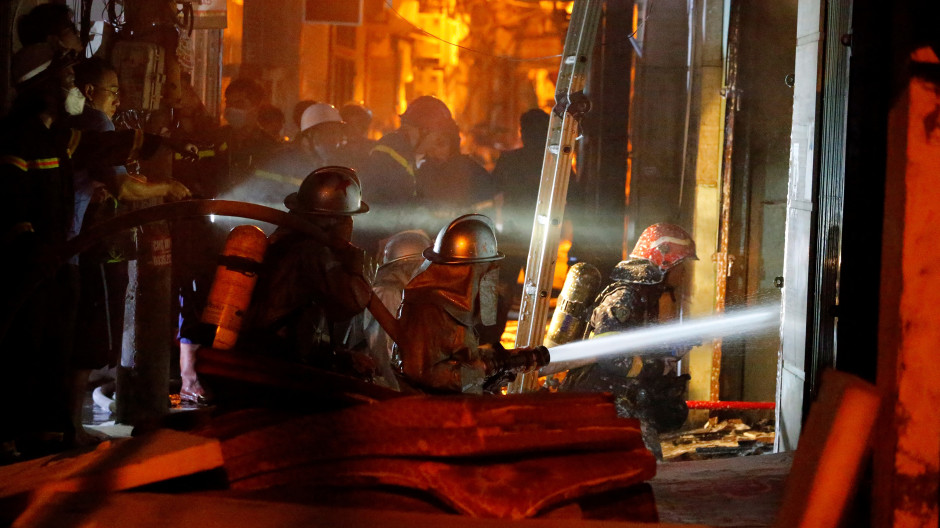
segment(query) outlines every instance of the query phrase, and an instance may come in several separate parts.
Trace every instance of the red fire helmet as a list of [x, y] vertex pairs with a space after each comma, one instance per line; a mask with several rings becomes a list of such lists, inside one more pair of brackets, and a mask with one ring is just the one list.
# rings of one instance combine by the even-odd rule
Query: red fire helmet
[[657, 223], [645, 229], [629, 257], [647, 259], [662, 270], [666, 271], [686, 259], [697, 260], [694, 240], [684, 229], [673, 224], [663, 223]]
[[434, 96], [426, 95], [417, 98], [409, 103], [405, 112], [400, 116], [403, 123], [408, 123], [418, 128], [430, 130], [436, 130], [447, 131], [456, 126], [451, 112], [444, 102]]

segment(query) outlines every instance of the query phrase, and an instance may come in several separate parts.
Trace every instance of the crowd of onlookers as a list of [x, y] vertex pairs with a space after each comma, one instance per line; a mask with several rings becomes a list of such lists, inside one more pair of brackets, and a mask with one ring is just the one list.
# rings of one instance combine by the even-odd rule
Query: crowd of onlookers
[[[298, 132], [292, 140], [284, 139], [285, 114], [270, 102], [261, 86], [251, 78], [236, 78], [225, 87], [222, 126], [206, 110], [183, 76], [181, 100], [157, 119], [121, 106], [122, 90], [117, 68], [102, 57], [87, 58], [69, 8], [45, 3], [20, 18], [17, 29], [22, 48], [13, 56], [10, 81], [17, 95], [0, 128], [0, 178], [3, 186], [0, 225], [5, 249], [0, 349], [6, 369], [0, 387], [7, 401], [22, 401], [0, 431], [0, 457], [8, 460], [62, 446], [96, 441], [81, 425], [81, 403], [91, 371], [120, 361], [129, 260], [136, 258], [133, 237], [120, 235], [99, 240], [89, 249], [64, 261], [60, 251], [66, 241], [121, 213], [165, 201], [224, 198], [275, 206], [303, 216], [323, 230], [355, 244], [352, 249], [324, 248], [284, 228], [271, 233], [270, 259], [285, 273], [262, 276], [247, 322], [246, 344], [298, 343], [298, 329], [332, 349], [368, 342], [369, 321], [362, 322], [362, 334], [323, 325], [362, 312], [377, 265], [401, 261], [389, 253], [410, 245], [430, 244], [438, 229], [464, 213], [485, 213], [496, 219], [501, 244], [510, 249], [511, 270], [503, 267], [506, 287], [513, 287], [529, 237], [549, 116], [539, 109], [528, 112], [521, 118], [523, 147], [500, 157], [492, 174], [461, 149], [461, 132], [450, 109], [438, 98], [423, 95], [408, 103], [399, 127], [375, 140], [370, 109], [356, 103], [337, 108], [325, 102], [301, 101], [290, 115]], [[200, 317], [228, 228], [207, 218], [172, 222], [173, 296], [177, 302], [182, 399], [204, 404], [210, 396], [194, 372], [196, 350], [211, 343]], [[309, 303], [319, 299], [321, 319], [308, 321], [288, 310], [295, 303]], [[373, 356], [372, 375], [394, 385], [387, 364], [377, 365]], [[323, 302], [322, 284], [347, 289]], [[318, 284], [305, 274], [311, 261], [317, 262]], [[291, 353], [304, 362], [311, 350]], [[346, 310], [335, 300], [352, 299]], [[356, 277], [366, 276], [365, 290]], [[501, 313], [506, 313], [505, 290]]]

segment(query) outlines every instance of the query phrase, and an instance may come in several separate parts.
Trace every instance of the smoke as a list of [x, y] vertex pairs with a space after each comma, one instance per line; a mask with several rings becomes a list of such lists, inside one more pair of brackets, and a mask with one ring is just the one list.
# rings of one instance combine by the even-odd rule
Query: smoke
[[551, 365], [577, 361], [581, 364], [604, 357], [657, 354], [662, 355], [672, 355], [673, 346], [694, 345], [710, 339], [736, 337], [780, 327], [780, 308], [779, 303], [725, 314], [677, 323], [641, 328], [603, 337], [561, 345], [551, 349]]

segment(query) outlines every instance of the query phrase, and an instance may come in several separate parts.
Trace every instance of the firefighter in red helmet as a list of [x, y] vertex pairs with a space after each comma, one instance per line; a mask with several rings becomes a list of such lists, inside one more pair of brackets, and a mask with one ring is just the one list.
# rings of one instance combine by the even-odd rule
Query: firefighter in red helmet
[[381, 224], [373, 224], [356, 231], [356, 243], [375, 255], [380, 251], [380, 241], [401, 230], [416, 227], [412, 221], [402, 221], [398, 216], [406, 212], [406, 206], [416, 206], [418, 193], [416, 175], [417, 166], [424, 160], [435, 159], [446, 159], [450, 151], [452, 138], [458, 129], [451, 112], [443, 101], [432, 96], [422, 96], [411, 101], [406, 110], [400, 117], [400, 127], [382, 137], [371, 150], [367, 158], [356, 165], [365, 193], [364, 197], [375, 207], [384, 220]]
[[[650, 226], [643, 232], [628, 259], [619, 263], [611, 274], [612, 282], [598, 295], [585, 335], [589, 338], [659, 323], [672, 316], [660, 313], [661, 298], [672, 295], [682, 286], [685, 262], [697, 260], [694, 240], [684, 229], [673, 224], [659, 223]], [[613, 392], [621, 414], [640, 419], [644, 429], [644, 439], [654, 453], [661, 454], [656, 433], [679, 428], [689, 412], [683, 398], [689, 376], [675, 373], [676, 359], [688, 351], [686, 347], [670, 351], [671, 357], [658, 353], [645, 356], [605, 358], [589, 365], [572, 369], [563, 381], [562, 390], [574, 392]]]
[[481, 345], [476, 328], [481, 324], [494, 324], [496, 315], [496, 290], [499, 260], [504, 256], [497, 249], [494, 225], [488, 217], [476, 213], [458, 217], [439, 232], [432, 246], [422, 252], [426, 261], [404, 290], [399, 319], [408, 342], [396, 344], [393, 361], [402, 374], [403, 382], [423, 391], [438, 393], [477, 393], [498, 391], [502, 385], [517, 373], [528, 371], [548, 363], [548, 350], [544, 347], [527, 348], [508, 351], [498, 346]]
[[402, 123], [398, 129], [383, 136], [371, 151], [368, 159], [361, 167], [360, 174], [367, 192], [366, 197], [374, 204], [390, 203], [399, 204], [410, 201], [416, 196], [415, 171], [419, 161], [426, 158], [445, 158], [449, 147], [450, 136], [457, 126], [448, 107], [441, 100], [431, 96], [421, 96], [411, 102], [400, 118]]

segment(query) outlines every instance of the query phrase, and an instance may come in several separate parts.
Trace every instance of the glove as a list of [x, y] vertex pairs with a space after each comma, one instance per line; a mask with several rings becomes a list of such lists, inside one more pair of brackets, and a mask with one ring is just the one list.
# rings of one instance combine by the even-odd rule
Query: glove
[[486, 363], [486, 369], [488, 373], [510, 372], [515, 373], [520, 373], [529, 371], [544, 366], [550, 362], [550, 355], [548, 349], [543, 346], [538, 346], [534, 347], [527, 347], [508, 350], [499, 347], [494, 350], [492, 355]]
[[548, 349], [542, 346], [520, 348], [509, 350], [497, 346], [490, 357], [484, 360], [486, 375], [483, 385], [483, 391], [489, 393], [498, 393], [502, 387], [515, 380], [517, 374], [531, 371], [550, 363], [550, 357]]

